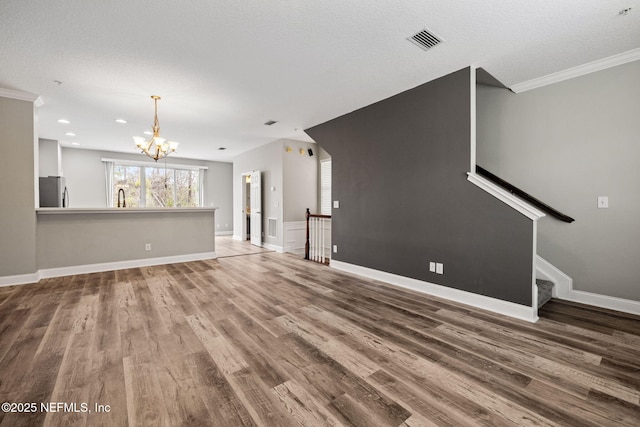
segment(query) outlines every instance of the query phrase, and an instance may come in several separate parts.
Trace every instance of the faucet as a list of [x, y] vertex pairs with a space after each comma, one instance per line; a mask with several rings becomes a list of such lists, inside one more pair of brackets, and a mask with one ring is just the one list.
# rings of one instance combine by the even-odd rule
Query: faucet
[[[124, 189], [120, 188], [118, 191], [118, 197], [117, 206], [118, 208], [123, 207], [123, 208], [126, 207], [126, 202]], [[121, 193], [122, 195], [122, 202], [121, 199]]]

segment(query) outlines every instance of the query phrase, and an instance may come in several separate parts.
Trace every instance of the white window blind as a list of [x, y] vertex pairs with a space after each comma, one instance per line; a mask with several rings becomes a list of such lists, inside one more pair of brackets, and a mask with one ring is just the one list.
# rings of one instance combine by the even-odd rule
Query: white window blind
[[321, 183], [320, 203], [321, 207], [321, 215], [331, 215], [331, 182], [332, 176], [331, 159], [322, 160], [320, 165], [321, 169], [320, 179]]

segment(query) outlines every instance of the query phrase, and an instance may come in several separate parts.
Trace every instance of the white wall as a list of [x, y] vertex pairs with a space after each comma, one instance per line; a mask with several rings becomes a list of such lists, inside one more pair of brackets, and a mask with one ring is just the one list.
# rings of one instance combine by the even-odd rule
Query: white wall
[[[605, 295], [640, 301], [640, 262], [640, 228], [637, 223], [640, 216], [640, 78], [640, 61], [631, 63], [515, 95], [504, 89], [481, 86], [477, 93], [477, 154], [478, 164], [576, 220], [571, 225], [548, 217], [539, 222], [538, 254], [573, 278], [575, 289]], [[597, 209], [597, 196], [609, 196], [609, 209]]]
[[[284, 145], [283, 164], [284, 198], [284, 222], [301, 221], [306, 220], [305, 212], [308, 207], [312, 213], [317, 213], [318, 209], [317, 205], [318, 201], [318, 165], [319, 153], [316, 144], [298, 141], [288, 140], [283, 140]], [[313, 156], [309, 156], [308, 151], [310, 148], [313, 152]], [[292, 148], [289, 153], [286, 148]]]
[[[262, 204], [263, 220], [262, 229], [264, 234], [263, 242], [278, 248], [283, 248], [283, 157], [284, 143], [282, 139], [235, 156], [233, 164], [233, 232], [234, 238], [244, 240], [242, 233], [242, 225], [246, 218], [246, 214], [243, 208], [244, 204], [242, 197], [242, 175], [249, 172], [258, 170], [262, 171]], [[277, 238], [267, 236], [266, 230], [267, 218], [277, 218]]]
[[37, 149], [35, 138], [34, 113], [34, 102], [7, 98], [0, 95], [0, 150], [4, 159], [0, 172], [0, 277], [32, 274], [36, 272], [36, 231], [35, 200], [35, 153]]
[[60, 156], [61, 158], [61, 148], [57, 140], [39, 139], [38, 143], [39, 147], [39, 177], [54, 176], [63, 176]]
[[[148, 162], [152, 160], [141, 154], [131, 154], [70, 148], [64, 147], [62, 151], [62, 165], [70, 193], [71, 207], [90, 207], [95, 208], [106, 207], [105, 168], [101, 158], [110, 158]], [[205, 188], [205, 207], [218, 207], [216, 214], [216, 232], [223, 233], [232, 231], [232, 163], [203, 161], [169, 157], [167, 161], [173, 164], [179, 164], [207, 166]]]
[[[234, 226], [234, 237], [242, 240], [242, 221], [246, 221], [246, 216], [243, 209], [244, 203], [241, 190], [242, 180], [242, 175], [255, 170], [260, 170], [262, 175], [263, 207], [263, 242], [279, 250], [285, 250], [288, 246], [285, 241], [285, 224], [290, 222], [292, 226], [300, 227], [295, 223], [306, 219], [305, 214], [306, 208], [310, 208], [313, 212], [317, 207], [317, 181], [318, 156], [316, 144], [287, 139], [281, 139], [244, 153], [234, 158], [233, 170]], [[277, 218], [277, 238], [272, 238], [266, 234], [267, 218]], [[313, 149], [314, 156], [308, 156], [308, 149]], [[292, 148], [289, 153], [286, 148]]]

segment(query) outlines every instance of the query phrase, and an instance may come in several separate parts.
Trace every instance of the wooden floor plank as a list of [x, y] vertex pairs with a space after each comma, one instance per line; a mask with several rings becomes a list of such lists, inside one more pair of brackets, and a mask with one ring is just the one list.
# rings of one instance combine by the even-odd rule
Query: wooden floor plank
[[[219, 239], [219, 259], [130, 269], [50, 279], [33, 284], [0, 288], [0, 401], [88, 403], [92, 412], [0, 413], [0, 426], [80, 425], [103, 426], [173, 425], [260, 426], [337, 425], [376, 426], [500, 426], [505, 425], [556, 426], [637, 426], [640, 419], [640, 317], [553, 299], [540, 311], [541, 321], [531, 324], [342, 272], [324, 266], [229, 239]], [[96, 403], [109, 411], [94, 411]]]

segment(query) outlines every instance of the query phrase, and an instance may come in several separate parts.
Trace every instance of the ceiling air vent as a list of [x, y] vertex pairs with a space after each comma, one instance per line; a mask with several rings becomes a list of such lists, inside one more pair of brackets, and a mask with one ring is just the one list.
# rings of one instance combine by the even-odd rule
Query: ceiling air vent
[[419, 32], [406, 39], [408, 40], [422, 49], [426, 51], [441, 43], [443, 40], [439, 38], [425, 28]]

